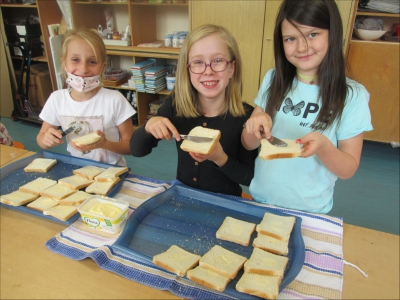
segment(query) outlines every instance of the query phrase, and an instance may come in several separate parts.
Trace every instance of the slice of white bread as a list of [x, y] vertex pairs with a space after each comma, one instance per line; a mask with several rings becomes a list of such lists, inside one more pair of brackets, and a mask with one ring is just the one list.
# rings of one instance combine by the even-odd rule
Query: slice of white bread
[[57, 160], [55, 159], [43, 158], [36, 158], [29, 164], [24, 169], [25, 172], [38, 172], [45, 173], [53, 166], [57, 163]]
[[222, 133], [218, 130], [206, 128], [198, 126], [189, 131], [189, 136], [209, 137], [214, 139], [210, 142], [195, 142], [185, 139], [182, 143], [180, 147], [183, 150], [187, 152], [192, 152], [206, 155], [212, 152], [216, 146]]
[[202, 256], [199, 262], [199, 265], [205, 268], [213, 271], [224, 276], [234, 279], [239, 271], [243, 266], [247, 258], [226, 249], [218, 245], [215, 245], [206, 253]]
[[279, 292], [279, 286], [281, 280], [279, 276], [269, 275], [263, 275], [245, 272], [239, 280], [236, 285], [236, 290], [240, 292], [245, 293], [266, 299], [277, 299]]
[[14, 206], [20, 206], [30, 202], [38, 198], [38, 195], [17, 190], [9, 194], [1, 195], [0, 198], [1, 203]]
[[76, 175], [82, 176], [90, 180], [93, 180], [95, 176], [105, 171], [107, 169], [99, 167], [87, 165], [81, 168], [73, 170], [73, 173]]
[[252, 246], [277, 254], [287, 256], [289, 251], [288, 246], [288, 241], [279, 240], [270, 236], [269, 236], [262, 234], [258, 234], [256, 238], [253, 241], [253, 242]]
[[251, 236], [256, 226], [256, 224], [240, 220], [230, 217], [226, 217], [222, 224], [216, 233], [216, 237], [219, 239], [225, 240], [240, 244], [244, 246], [249, 246]]
[[78, 190], [87, 186], [94, 182], [94, 180], [90, 180], [82, 176], [77, 175], [74, 175], [59, 179], [58, 182], [59, 183], [74, 190]]
[[107, 195], [112, 188], [120, 181], [120, 178], [118, 177], [113, 180], [115, 181], [110, 181], [104, 182], [96, 181], [89, 185], [85, 190], [88, 194], [89, 193], [100, 195]]
[[187, 271], [187, 278], [199, 284], [218, 291], [223, 292], [230, 281], [231, 279], [230, 278], [217, 273], [208, 269], [204, 268], [200, 266], [198, 266], [195, 268]]
[[260, 224], [257, 225], [256, 230], [258, 232], [275, 238], [284, 241], [288, 241], [294, 225], [296, 220], [294, 216], [283, 216], [270, 213], [266, 212]]
[[57, 184], [50, 187], [40, 192], [40, 195], [49, 197], [50, 198], [57, 200], [61, 200], [76, 192], [76, 190], [71, 189], [61, 184], [57, 183]]
[[162, 253], [155, 255], [152, 260], [154, 264], [163, 268], [182, 277], [185, 276], [186, 272], [190, 269], [197, 265], [199, 260], [201, 256], [196, 254], [191, 253], [173, 244], [168, 250]]
[[43, 211], [44, 216], [45, 215], [49, 215], [61, 220], [64, 221], [68, 220], [71, 217], [77, 212], [77, 207], [79, 206], [72, 206], [59, 205], [55, 206]]
[[62, 205], [75, 206], [79, 205], [85, 201], [91, 194], [87, 193], [83, 191], [77, 191], [77, 192], [59, 201], [59, 204]]
[[129, 171], [128, 167], [109, 167], [103, 172], [94, 177], [95, 181], [103, 182], [112, 181], [113, 181], [122, 174]]
[[250, 258], [245, 262], [244, 267], [245, 272], [254, 273], [264, 275], [274, 275], [283, 276], [289, 259], [285, 256], [277, 255], [263, 250], [259, 248], [255, 247]]
[[27, 206], [27, 207], [40, 211], [44, 212], [43, 211], [55, 206], [59, 204], [59, 201], [45, 196], [42, 196], [40, 197], [32, 202], [30, 202]]
[[53, 180], [47, 178], [39, 177], [19, 187], [19, 190], [25, 192], [31, 193], [36, 195], [39, 196], [42, 191], [48, 188], [57, 184], [57, 181]]
[[88, 134], [72, 139], [72, 143], [73, 141], [77, 146], [86, 145], [92, 144], [100, 140], [101, 136], [98, 135], [95, 131]]
[[261, 149], [259, 153], [259, 157], [264, 160], [269, 160], [281, 158], [292, 158], [297, 157], [301, 155], [301, 149], [300, 144], [296, 143], [296, 140], [283, 139], [281, 140], [285, 142], [289, 145], [286, 147], [278, 147], [273, 145], [265, 139], [261, 139]]

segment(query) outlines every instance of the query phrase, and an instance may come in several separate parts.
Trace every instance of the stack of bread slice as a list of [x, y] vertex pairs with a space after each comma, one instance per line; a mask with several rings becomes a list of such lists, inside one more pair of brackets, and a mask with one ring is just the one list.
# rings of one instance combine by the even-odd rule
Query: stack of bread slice
[[111, 189], [120, 181], [120, 175], [130, 170], [126, 167], [109, 167], [104, 171], [95, 176], [94, 177], [94, 182], [87, 186], [85, 190], [88, 193], [96, 194], [100, 195], [104, 195], [108, 194]]
[[292, 216], [282, 216], [266, 212], [263, 217], [261, 223], [256, 226], [257, 236], [253, 242], [253, 252], [250, 258], [244, 265], [244, 273], [236, 285], [236, 289], [241, 292], [268, 299], [277, 299], [279, 292], [279, 287], [289, 260], [287, 256], [289, 252], [288, 247], [290, 235], [293, 229], [296, 219]]

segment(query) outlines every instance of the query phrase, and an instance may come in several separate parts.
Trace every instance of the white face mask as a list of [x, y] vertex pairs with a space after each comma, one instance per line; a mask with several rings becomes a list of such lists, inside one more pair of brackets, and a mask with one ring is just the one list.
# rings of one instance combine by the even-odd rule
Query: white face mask
[[67, 73], [68, 77], [65, 82], [75, 90], [79, 92], [83, 92], [83, 93], [91, 91], [99, 86], [100, 86], [101, 80], [101, 75], [98, 75], [90, 77], [82, 77], [74, 75], [68, 72]]

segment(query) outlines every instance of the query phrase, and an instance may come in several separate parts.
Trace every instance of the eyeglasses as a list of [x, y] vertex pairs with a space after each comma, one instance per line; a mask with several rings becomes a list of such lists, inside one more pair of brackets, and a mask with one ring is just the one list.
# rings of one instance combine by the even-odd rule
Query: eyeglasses
[[232, 62], [222, 58], [217, 58], [213, 60], [208, 64], [201, 60], [195, 60], [191, 62], [187, 65], [191, 72], [195, 74], [200, 74], [205, 72], [208, 65], [215, 72], [220, 72], [225, 71], [229, 63], [233, 63]]

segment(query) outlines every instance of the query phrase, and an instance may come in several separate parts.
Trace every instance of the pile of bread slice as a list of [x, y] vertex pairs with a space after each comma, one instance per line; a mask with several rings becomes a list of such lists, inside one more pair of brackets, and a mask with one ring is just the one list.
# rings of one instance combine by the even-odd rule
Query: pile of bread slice
[[176, 245], [172, 245], [168, 250], [153, 257], [153, 263], [182, 277], [186, 275], [191, 280], [212, 289], [223, 292], [230, 281], [235, 278], [242, 267], [244, 267], [244, 273], [235, 286], [237, 291], [268, 299], [277, 299], [279, 292], [279, 287], [288, 263], [288, 249], [289, 239], [295, 223], [295, 217], [278, 215], [266, 212], [261, 222], [256, 224], [227, 216], [216, 233], [216, 238], [248, 246], [255, 229], [258, 234], [252, 243], [253, 251], [249, 259], [239, 254], [235, 253], [216, 244], [207, 252], [203, 256], [189, 252]]
[[[88, 165], [73, 170], [71, 176], [66, 177], [55, 180], [43, 177], [39, 177], [18, 187], [18, 189], [8, 194], [1, 195], [1, 202], [8, 205], [15, 206], [20, 206], [25, 205], [29, 208], [43, 212], [43, 214], [52, 216], [61, 220], [66, 221], [76, 213], [78, 206], [93, 194], [102, 195], [106, 195], [120, 180], [120, 175], [128, 171], [128, 167], [114, 167], [104, 168]], [[28, 166], [24, 168], [24, 172], [33, 172], [46, 173], [57, 163], [57, 159], [41, 158], [35, 158]]]

